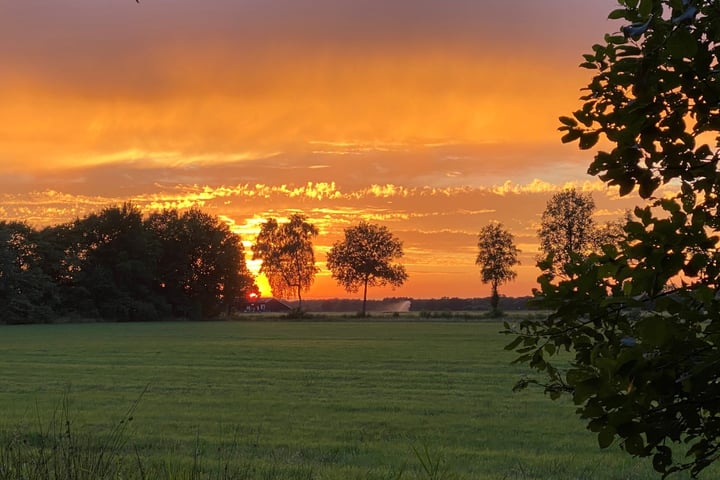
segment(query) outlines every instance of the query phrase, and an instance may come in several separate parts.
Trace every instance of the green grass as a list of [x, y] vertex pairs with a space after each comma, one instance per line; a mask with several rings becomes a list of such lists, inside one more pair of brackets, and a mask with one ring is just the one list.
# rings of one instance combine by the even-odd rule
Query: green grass
[[514, 355], [502, 349], [509, 339], [497, 333], [502, 327], [499, 323], [395, 322], [273, 322], [244, 322], [47, 325], [0, 327], [0, 426], [6, 439], [16, 434], [31, 437], [40, 427], [49, 428], [64, 400], [73, 429], [101, 443], [147, 386], [127, 431], [128, 443], [121, 445], [124, 463], [137, 469], [138, 457], [145, 471], [162, 472], [162, 478], [223, 478], [223, 468], [230, 467], [236, 478], [319, 479], [595, 479], [658, 478], [647, 460], [632, 459], [615, 448], [600, 452], [595, 439], [573, 415], [573, 407], [566, 401], [551, 402], [536, 390], [513, 394], [511, 388], [524, 369], [509, 364]]

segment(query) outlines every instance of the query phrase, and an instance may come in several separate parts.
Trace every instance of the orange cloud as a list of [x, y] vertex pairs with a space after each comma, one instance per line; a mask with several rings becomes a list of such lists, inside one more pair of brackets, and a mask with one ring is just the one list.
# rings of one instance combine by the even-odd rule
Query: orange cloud
[[[79, 0], [70, 8], [62, 3], [8, 2], [0, 19], [0, 45], [13, 45], [3, 51], [0, 97], [0, 216], [41, 225], [62, 222], [130, 199], [147, 212], [159, 209], [200, 207], [223, 218], [249, 247], [263, 220], [303, 211], [321, 228], [318, 250], [321, 257], [344, 228], [362, 219], [385, 224], [405, 237], [412, 295], [446, 294], [436, 286], [452, 284], [461, 296], [482, 293], [473, 263], [474, 234], [489, 220], [504, 221], [523, 247], [522, 278], [515, 291], [527, 293], [534, 277], [531, 257], [538, 218], [549, 195], [570, 185], [593, 193], [605, 219], [633, 202], [583, 176], [589, 155], [558, 143], [556, 118], [576, 108], [579, 91], [589, 75], [575, 67], [582, 53], [606, 31], [616, 29], [604, 19], [613, 2], [607, 0], [585, 3], [569, 0], [482, 2], [475, 0], [404, 2], [332, 0], [239, 2], [227, 0], [156, 2], [98, 2]], [[324, 271], [312, 295], [342, 294]]]

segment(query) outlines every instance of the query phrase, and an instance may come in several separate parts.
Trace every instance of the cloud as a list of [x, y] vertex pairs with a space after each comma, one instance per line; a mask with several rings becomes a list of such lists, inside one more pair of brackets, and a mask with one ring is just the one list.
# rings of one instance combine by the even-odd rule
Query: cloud
[[[558, 142], [557, 116], [577, 108], [580, 88], [587, 83], [588, 73], [576, 68], [581, 56], [604, 32], [618, 29], [605, 19], [613, 1], [580, 2], [573, 0], [526, 1], [428, 0], [404, 2], [337, 0], [192, 0], [121, 2], [23, 0], [7, 3], [0, 18], [0, 56], [4, 68], [0, 80], [0, 215], [40, 225], [59, 223], [130, 199], [145, 211], [198, 206], [220, 217], [249, 244], [264, 219], [303, 211], [321, 228], [320, 253], [342, 235], [342, 229], [363, 219], [381, 223], [405, 236], [415, 292], [431, 294], [433, 282], [425, 278], [446, 272], [445, 282], [469, 287], [478, 277], [468, 262], [477, 230], [488, 221], [503, 220], [522, 245], [532, 246], [539, 216], [549, 195], [571, 185], [594, 194], [604, 219], [632, 202], [593, 180], [583, 181], [588, 155]], [[326, 275], [317, 283], [328, 289]], [[530, 279], [518, 283], [527, 291]], [[528, 279], [533, 267], [523, 265]]]
[[[560, 73], [566, 55], [581, 59], [571, 46], [592, 44], [591, 33], [605, 31], [603, 1], [583, 6], [569, 0], [553, 0], [539, 4], [516, 0], [497, 2], [423, 0], [412, 4], [380, 2], [278, 0], [241, 2], [225, 0], [161, 2], [110, 4], [81, 0], [70, 6], [35, 0], [8, 3], [0, 20], [0, 45], [13, 45], [1, 51], [5, 70], [0, 78], [1, 172], [58, 170], [69, 166], [138, 161], [169, 167], [268, 156], [281, 152], [354, 157], [359, 155], [452, 144], [499, 144], [512, 151], [519, 144], [542, 141], [555, 135], [556, 116], [576, 106], [577, 91], [587, 75], [573, 66]], [[447, 168], [445, 172], [467, 173], [462, 169]]]

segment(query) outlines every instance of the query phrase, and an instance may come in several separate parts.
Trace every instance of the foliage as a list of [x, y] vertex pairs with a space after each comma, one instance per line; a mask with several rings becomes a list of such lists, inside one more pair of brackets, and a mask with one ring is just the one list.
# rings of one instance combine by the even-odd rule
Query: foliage
[[27, 323], [48, 321], [52, 316], [52, 307], [55, 301], [55, 290], [51, 278], [42, 271], [38, 250], [38, 242], [37, 233], [24, 223], [12, 222], [0, 222], [0, 321], [6, 323]]
[[493, 313], [498, 311], [499, 296], [498, 286], [516, 279], [517, 273], [511, 268], [519, 263], [518, 255], [521, 251], [515, 246], [513, 235], [498, 222], [491, 222], [480, 230], [478, 237], [478, 252], [475, 263], [480, 267], [482, 283], [491, 283], [491, 305]]
[[318, 229], [312, 224], [307, 222], [305, 216], [300, 214], [293, 214], [287, 222], [281, 224], [274, 218], [268, 219], [262, 226], [255, 243], [252, 247], [253, 259], [262, 261], [260, 272], [266, 275], [271, 288], [274, 295], [285, 298], [294, 296], [298, 298], [300, 311], [302, 308], [302, 292], [308, 290], [314, 281], [315, 274], [320, 270], [315, 266], [315, 260], [312, 242], [313, 238], [319, 234]]
[[149, 321], [174, 316], [191, 317], [195, 319], [211, 317], [227, 310], [235, 299], [255, 287], [253, 280], [245, 264], [243, 247], [239, 237], [216, 218], [196, 210], [189, 210], [181, 215], [173, 210], [156, 213], [145, 219], [134, 205], [127, 203], [117, 207], [109, 207], [66, 224], [35, 230], [25, 224], [0, 222], [0, 297], [3, 315], [0, 320], [5, 323], [33, 323], [50, 321], [57, 317], [102, 319], [117, 321]]
[[239, 236], [231, 232], [227, 226], [216, 218], [197, 209], [190, 209], [181, 215], [175, 210], [168, 210], [150, 215], [146, 221], [147, 230], [152, 234], [155, 245], [159, 250], [155, 263], [157, 270], [156, 293], [165, 297], [168, 303], [174, 306], [174, 314], [197, 319], [216, 315], [229, 309], [235, 300], [244, 297], [247, 292], [255, 289], [253, 279], [245, 264], [244, 249]]
[[383, 286], [388, 284], [394, 287], [400, 286], [404, 283], [408, 276], [404, 266], [393, 262], [403, 256], [402, 242], [391, 233], [386, 227], [372, 224], [362, 221], [356, 226], [345, 229], [344, 239], [334, 243], [327, 256], [327, 267], [332, 273], [332, 277], [349, 292], [357, 292], [362, 286], [363, 290], [363, 297], [362, 316], [366, 315], [367, 293], [368, 286]]
[[[604, 44], [594, 46], [582, 66], [596, 71], [581, 108], [570, 117], [561, 117], [564, 143], [577, 141], [581, 149], [592, 149], [603, 135], [612, 147], [611, 151], [598, 150], [588, 170], [624, 195], [636, 190], [649, 204], [635, 209], [636, 218], [625, 225], [626, 238], [584, 258], [575, 257], [565, 266], [568, 277], [557, 280], [546, 274], [540, 277], [540, 300], [554, 312], [543, 322], [525, 322], [508, 330], [517, 336], [508, 347], [522, 355], [516, 360], [548, 374], [542, 383], [552, 399], [569, 392], [588, 428], [596, 433], [601, 448], [617, 441], [630, 455], [651, 457], [655, 469], [665, 475], [685, 469], [695, 476], [720, 457], [720, 295], [720, 257], [718, 241], [720, 187], [718, 138], [712, 136], [720, 130], [720, 77], [716, 71], [720, 56], [720, 8], [715, 1], [650, 0], [625, 0], [609, 16], [626, 22], [622, 35], [606, 35]], [[572, 353], [569, 367], [561, 369], [554, 357], [563, 349]], [[661, 185], [674, 193], [655, 198]], [[538, 380], [523, 380], [521, 387]], [[677, 454], [687, 452], [684, 461]]]
[[544, 255], [545, 270], [555, 275], [565, 276], [564, 266], [575, 256], [580, 255], [585, 256], [591, 252], [595, 244], [594, 240], [596, 225], [592, 216], [595, 209], [595, 203], [590, 193], [581, 193], [572, 188], [555, 194], [550, 198], [542, 215], [540, 228], [538, 232], [540, 243], [540, 250]]
[[143, 225], [142, 214], [134, 205], [126, 203], [119, 207], [109, 207], [73, 222], [70, 233], [69, 251], [75, 258], [67, 261], [76, 263], [73, 273], [73, 287], [78, 291], [87, 292], [87, 300], [93, 304], [101, 318], [124, 321], [153, 320], [158, 319], [158, 314], [152, 302], [151, 290], [154, 278], [151, 267], [155, 252], [149, 245], [149, 236]]

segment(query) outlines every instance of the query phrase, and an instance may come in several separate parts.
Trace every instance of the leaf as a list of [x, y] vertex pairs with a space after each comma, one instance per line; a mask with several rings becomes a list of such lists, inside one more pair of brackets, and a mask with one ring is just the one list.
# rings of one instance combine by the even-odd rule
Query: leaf
[[579, 148], [583, 150], [589, 149], [596, 145], [599, 139], [599, 132], [592, 131], [594, 132], [587, 132], [583, 133], [580, 137]]
[[649, 16], [652, 12], [655, 0], [640, 0], [638, 8], [638, 12], [641, 18], [645, 18]]
[[523, 337], [519, 336], [518, 336], [510, 343], [504, 347], [504, 349], [509, 351], [511, 350], [515, 350], [520, 344], [523, 340]]
[[614, 20], [619, 19], [627, 19], [628, 15], [628, 13], [627, 9], [617, 9], [612, 11], [611, 11], [609, 15], [608, 14], [608, 19]]
[[571, 130], [565, 135], [561, 138], [562, 143], [569, 143], [576, 140], [581, 137], [582, 133], [578, 130]]
[[619, 45], [625, 44], [627, 41], [626, 37], [623, 35], [611, 35], [607, 34], [606, 36], [605, 34], [605, 41], [610, 44]]
[[698, 45], [692, 34], [684, 28], [677, 28], [668, 39], [667, 44], [667, 48], [671, 58], [678, 60], [684, 58], [693, 58], [697, 53], [698, 49]]
[[616, 50], [618, 57], [633, 57], [641, 55], [642, 51], [641, 49], [633, 45], [626, 45], [618, 46]]
[[637, 324], [638, 333], [642, 339], [643, 343], [649, 346], [661, 346], [672, 340], [672, 330], [668, 320], [664, 318], [650, 317], [645, 320]]
[[622, 179], [624, 180], [619, 180], [614, 184], [617, 184], [619, 188], [619, 196], [623, 196], [627, 195], [632, 192], [635, 184], [631, 179]]
[[607, 448], [611, 445], [614, 440], [615, 432], [614, 428], [610, 426], [605, 426], [598, 434], [598, 443], [600, 448], [603, 449]]
[[661, 473], [665, 473], [667, 469], [672, 463], [672, 452], [670, 448], [665, 446], [656, 446], [657, 453], [653, 456], [653, 467], [657, 472]]
[[559, 116], [559, 121], [564, 125], [571, 127], [575, 127], [579, 124], [577, 122], [574, 118], [566, 116]]
[[641, 198], [649, 198], [660, 185], [660, 180], [651, 178], [646, 179], [644, 178], [638, 182], [638, 192]]
[[626, 438], [624, 444], [625, 450], [629, 453], [633, 455], [642, 455], [644, 452], [644, 447], [645, 445], [642, 436], [636, 433], [631, 435]]

